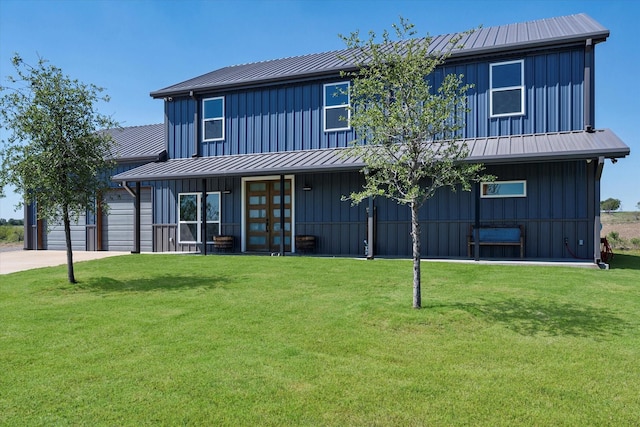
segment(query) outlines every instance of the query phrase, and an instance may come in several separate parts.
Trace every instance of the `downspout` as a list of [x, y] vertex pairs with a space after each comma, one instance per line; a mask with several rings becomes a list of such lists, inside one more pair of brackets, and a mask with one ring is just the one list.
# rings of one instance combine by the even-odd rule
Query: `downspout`
[[194, 141], [192, 157], [199, 157], [199, 131], [200, 127], [198, 110], [199, 112], [199, 103], [197, 98], [195, 95], [194, 91], [190, 91], [189, 97], [194, 101], [194, 116], [193, 120], [194, 124]]
[[141, 193], [141, 185], [140, 180], [136, 182], [135, 192], [136, 196], [134, 200], [134, 247], [132, 253], [139, 254], [141, 250], [140, 251], [141, 235], [141, 198], [139, 197]]
[[595, 81], [594, 76], [595, 64], [594, 45], [592, 39], [587, 39], [585, 46], [584, 85], [584, 129], [588, 132], [593, 132], [595, 127], [595, 108], [594, 83]]
[[126, 190], [135, 200], [136, 196], [136, 195], [130, 187], [129, 188], [126, 181], [123, 181], [121, 184], [122, 188]]
[[594, 262], [600, 266], [602, 263], [601, 258], [600, 241], [601, 231], [600, 206], [600, 182], [604, 166], [605, 158], [601, 156], [598, 158], [598, 162], [595, 169], [594, 184], [594, 206], [593, 206], [595, 214], [594, 219]]
[[134, 231], [134, 246], [131, 252], [132, 253], [136, 254], [140, 253], [140, 203], [139, 199], [136, 194], [140, 194], [140, 182], [136, 182], [136, 190], [135, 192], [128, 186], [126, 180], [121, 183], [122, 188], [126, 190], [129, 195], [133, 198], [134, 202], [134, 225], [133, 223]]

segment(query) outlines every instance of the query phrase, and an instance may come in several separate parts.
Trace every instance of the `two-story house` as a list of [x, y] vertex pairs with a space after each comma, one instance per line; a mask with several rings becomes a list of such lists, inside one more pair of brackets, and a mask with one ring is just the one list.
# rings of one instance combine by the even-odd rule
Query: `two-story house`
[[[150, 195], [151, 223], [135, 219], [132, 231], [134, 250], [215, 252], [214, 236], [231, 236], [234, 252], [296, 252], [296, 236], [310, 236], [312, 244], [304, 247], [318, 255], [363, 255], [369, 215], [374, 220], [374, 254], [384, 256], [411, 256], [410, 209], [383, 198], [355, 207], [340, 198], [361, 187], [363, 181], [359, 159], [346, 158], [340, 153], [355, 139], [354, 130], [340, 116], [348, 117], [349, 95], [332, 96], [339, 89], [348, 89], [350, 84], [339, 72], [353, 70], [353, 65], [342, 59], [343, 50], [227, 67], [150, 93], [165, 103], [164, 140], [167, 158], [115, 173], [112, 179], [137, 198], [146, 192]], [[478, 184], [471, 192], [442, 190], [421, 208], [423, 257], [467, 257], [469, 228], [473, 224], [521, 226], [524, 231], [524, 256], [528, 259], [560, 259], [575, 256], [596, 261], [600, 258], [600, 180], [605, 162], [627, 156], [630, 150], [611, 130], [596, 128], [594, 98], [595, 47], [609, 37], [609, 31], [590, 17], [582, 14], [480, 29], [463, 39], [464, 47], [455, 51], [436, 75], [459, 73], [474, 87], [468, 93], [469, 111], [462, 137], [472, 150], [468, 161], [484, 163], [497, 182]], [[480, 257], [519, 257], [518, 250], [508, 246], [480, 247]], [[432, 47], [441, 49], [452, 35], [434, 37]], [[140, 218], [141, 204], [130, 203], [134, 218]]]

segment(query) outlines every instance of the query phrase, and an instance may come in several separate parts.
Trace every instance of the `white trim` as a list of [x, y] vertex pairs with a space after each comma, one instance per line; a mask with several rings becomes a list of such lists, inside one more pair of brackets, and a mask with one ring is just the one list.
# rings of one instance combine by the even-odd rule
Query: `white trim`
[[[328, 83], [323, 85], [323, 108], [322, 112], [323, 124], [323, 132], [331, 132], [349, 130], [351, 129], [350, 122], [351, 118], [350, 99], [350, 81], [342, 81], [340, 82]], [[346, 104], [327, 106], [326, 97], [326, 90], [327, 86], [334, 86], [341, 85], [346, 83], [347, 87], [347, 95], [348, 99]], [[335, 128], [327, 129], [326, 111], [332, 109], [343, 108], [347, 107], [347, 116], [346, 127], [339, 128]]]
[[[201, 214], [200, 193], [196, 192], [187, 192], [183, 193], [178, 193], [177, 207], [178, 209], [177, 215], [178, 217], [178, 232], [177, 230], [179, 244], [196, 244], [201, 242]], [[196, 221], [182, 221], [181, 216], [181, 196], [189, 196], [192, 195], [196, 196], [196, 212], [197, 214]], [[196, 241], [190, 241], [192, 240], [186, 241], [182, 240], [181, 231], [181, 223], [190, 224], [195, 223], [197, 227], [196, 231]]]
[[[201, 103], [202, 109], [201, 113], [202, 115], [201, 125], [202, 139], [204, 142], [217, 141], [223, 141], [225, 138], [226, 118], [225, 109], [225, 96], [220, 96], [218, 97], [204, 98]], [[222, 119], [222, 134], [221, 138], [217, 138], [205, 139], [205, 121], [219, 120]], [[222, 102], [222, 116], [218, 117], [205, 118], [205, 108], [204, 106], [206, 101], [216, 100], [221, 98]]]
[[[211, 223], [213, 224], [218, 223], [218, 231], [220, 235], [222, 227], [222, 199], [220, 191], [214, 191], [212, 192], [206, 192], [206, 196], [214, 194], [218, 194], [218, 210], [219, 208], [218, 217], [218, 221], [207, 221], [206, 217], [203, 219], [205, 223], [205, 228], [207, 224]], [[212, 236], [207, 236], [207, 244], [214, 244]], [[206, 204], [206, 198], [205, 201]]]
[[[177, 204], [178, 210], [177, 214], [178, 218], [178, 244], [198, 244], [202, 243], [202, 225], [204, 220], [205, 226], [209, 223], [218, 223], [220, 232], [222, 224], [222, 199], [220, 191], [214, 191], [212, 192], [207, 192], [206, 195], [214, 194], [218, 194], [219, 210], [219, 217], [218, 221], [207, 221], [206, 218], [202, 218], [202, 209], [203, 207], [202, 192], [192, 192], [178, 193], [178, 200]], [[180, 196], [195, 195], [196, 197], [196, 203], [197, 217], [196, 221], [181, 221], [180, 214]], [[197, 226], [196, 241], [183, 241], [180, 233], [181, 227], [180, 228], [181, 223], [190, 224], [196, 223]], [[206, 244], [212, 244], [214, 240], [207, 240]], [[204, 203], [206, 203], [205, 199]]]
[[[241, 177], [241, 252], [246, 252], [246, 183], [253, 181], [275, 181], [280, 179], [280, 175], [267, 175], [269, 176]], [[291, 253], [295, 253], [295, 175], [285, 175], [285, 179], [291, 180]]]
[[[525, 97], [526, 99], [525, 88], [524, 61], [523, 59], [517, 60], [493, 63], [490, 64], [489, 81], [489, 114], [490, 118], [514, 116], [520, 116], [525, 115]], [[499, 114], [493, 114], [493, 96], [494, 92], [503, 92], [516, 89], [521, 90], [520, 111], [516, 112], [503, 113]], [[521, 73], [520, 80], [521, 84], [516, 86], [493, 88], [493, 68], [496, 66], [500, 66], [519, 63]]]
[[[527, 184], [526, 180], [513, 180], [511, 181], [501, 181], [485, 182], [481, 182], [480, 189], [481, 195], [480, 193], [481, 198], [508, 198], [523, 197], [527, 197]], [[520, 194], [484, 194], [484, 186], [493, 184], [522, 184], [523, 188], [523, 192]]]

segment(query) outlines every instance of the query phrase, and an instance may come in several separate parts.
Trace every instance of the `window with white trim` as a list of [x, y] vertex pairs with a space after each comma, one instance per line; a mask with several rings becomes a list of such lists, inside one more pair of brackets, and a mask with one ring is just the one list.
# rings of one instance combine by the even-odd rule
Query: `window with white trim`
[[504, 181], [482, 182], [481, 185], [481, 198], [496, 198], [519, 197], [526, 197], [526, 180], [519, 180], [515, 181]]
[[[178, 239], [179, 243], [200, 243], [202, 240], [202, 214], [201, 193], [180, 193], [178, 196]], [[211, 192], [206, 194], [206, 225], [207, 243], [212, 243], [214, 236], [219, 235], [221, 218], [220, 211], [220, 192]]]
[[339, 83], [325, 84], [323, 97], [324, 107], [324, 132], [346, 130], [350, 129], [350, 111], [349, 107], [350, 103], [349, 92], [350, 82], [341, 82]]
[[224, 140], [225, 130], [224, 101], [224, 97], [217, 97], [213, 98], [203, 99], [202, 104], [202, 133], [204, 141], [215, 141]]
[[511, 61], [490, 64], [490, 113], [491, 117], [499, 117], [515, 115], [523, 115], [525, 111], [524, 69], [524, 60]]

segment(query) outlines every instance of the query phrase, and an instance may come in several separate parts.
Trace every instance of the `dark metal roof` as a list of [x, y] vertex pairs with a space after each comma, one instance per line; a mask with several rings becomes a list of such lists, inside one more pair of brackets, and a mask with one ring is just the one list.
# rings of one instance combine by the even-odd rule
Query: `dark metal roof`
[[159, 160], [166, 154], [165, 145], [165, 129], [164, 124], [154, 124], [150, 125], [136, 126], [109, 129], [105, 131], [111, 135], [115, 142], [116, 152], [114, 157], [118, 163], [129, 162], [142, 162]]
[[630, 154], [630, 148], [612, 131], [607, 129], [590, 132], [579, 131], [539, 134], [503, 136], [497, 137], [469, 139], [465, 140], [470, 151], [468, 160], [472, 162], [493, 163], [512, 163], [565, 160], [572, 159], [587, 159], [596, 157], [621, 158]]
[[[327, 149], [194, 158], [172, 159], [165, 162], [150, 163], [111, 177], [115, 181], [137, 181], [211, 177], [220, 176], [254, 176], [258, 175], [357, 170], [365, 166], [358, 158], [344, 158], [344, 149]], [[593, 132], [584, 131], [482, 138], [465, 140], [470, 150], [470, 155], [466, 161], [490, 164], [566, 160], [573, 159], [588, 159], [598, 157], [617, 158], [629, 155], [630, 149], [611, 130], [600, 130]]]
[[[347, 50], [333, 51], [226, 67], [153, 92], [151, 96], [156, 98], [189, 94], [190, 91], [199, 92], [218, 90], [290, 80], [309, 78], [325, 75], [335, 75], [341, 70], [353, 69], [353, 63], [341, 58], [350, 57]], [[454, 51], [452, 57], [458, 57], [472, 55], [481, 55], [579, 42], [590, 39], [597, 43], [606, 39], [610, 35], [608, 30], [586, 14], [572, 15], [479, 29], [463, 38], [460, 43], [465, 47]], [[457, 34], [448, 34], [433, 37], [431, 51], [445, 51], [450, 40]]]

